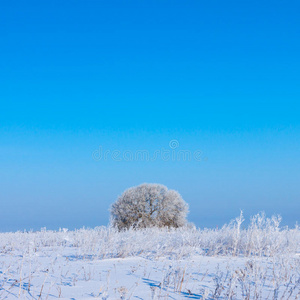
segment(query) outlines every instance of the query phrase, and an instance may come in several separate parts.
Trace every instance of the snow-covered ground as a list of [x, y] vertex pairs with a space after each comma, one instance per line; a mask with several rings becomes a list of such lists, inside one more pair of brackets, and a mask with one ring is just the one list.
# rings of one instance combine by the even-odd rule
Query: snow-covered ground
[[68, 299], [238, 299], [300, 299], [300, 231], [298, 227], [293, 229], [279, 228], [279, 218], [269, 219], [257, 214], [246, 229], [242, 229], [242, 219], [238, 218], [221, 229], [198, 229], [191, 227], [172, 230], [151, 228], [143, 230], [120, 232], [108, 227], [90, 229], [50, 231], [5, 233], [0, 233], [0, 299], [52, 299], [57, 298]]

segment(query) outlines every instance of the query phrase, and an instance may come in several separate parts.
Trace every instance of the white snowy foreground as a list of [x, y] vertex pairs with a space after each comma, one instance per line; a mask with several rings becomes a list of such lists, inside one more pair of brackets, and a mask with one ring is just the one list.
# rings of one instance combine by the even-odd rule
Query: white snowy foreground
[[300, 231], [298, 227], [293, 229], [279, 228], [279, 218], [266, 219], [263, 215], [256, 215], [247, 229], [241, 229], [241, 219], [239, 218], [220, 229], [206, 229], [202, 230], [190, 227], [175, 230], [149, 229], [120, 232], [108, 227], [70, 231], [64, 229], [57, 232], [52, 231], [0, 233], [0, 299], [126, 299], [300, 299]]

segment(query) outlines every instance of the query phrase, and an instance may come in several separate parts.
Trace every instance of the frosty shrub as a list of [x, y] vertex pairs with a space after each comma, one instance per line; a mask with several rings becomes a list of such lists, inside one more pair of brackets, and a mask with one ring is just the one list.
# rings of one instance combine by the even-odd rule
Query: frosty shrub
[[132, 228], [163, 227], [183, 227], [186, 223], [186, 216], [188, 212], [188, 206], [177, 191], [173, 190], [169, 190], [166, 186], [159, 184], [143, 184], [138, 186], [127, 189], [111, 207], [111, 211], [112, 225], [118, 228], [119, 230]]

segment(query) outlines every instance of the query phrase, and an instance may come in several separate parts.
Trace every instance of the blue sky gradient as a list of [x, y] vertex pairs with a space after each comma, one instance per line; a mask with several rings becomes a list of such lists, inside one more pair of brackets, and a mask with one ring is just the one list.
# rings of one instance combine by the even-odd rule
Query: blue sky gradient
[[[109, 206], [124, 189], [145, 182], [159, 182], [179, 191], [190, 206], [189, 220], [202, 227], [221, 226], [244, 210], [247, 216], [263, 210], [268, 214], [282, 214], [284, 224], [292, 226], [299, 220], [300, 202], [300, 83], [300, 37], [299, 1], [153, 1], [3, 1], [0, 12], [0, 203], [0, 231], [47, 228], [51, 229], [89, 227], [108, 224]], [[100, 147], [107, 150], [132, 151], [145, 150], [150, 153], [162, 149], [169, 149], [169, 140], [177, 140], [180, 144], [176, 150], [202, 151], [203, 159], [199, 161], [134, 161], [94, 160], [93, 153]]]

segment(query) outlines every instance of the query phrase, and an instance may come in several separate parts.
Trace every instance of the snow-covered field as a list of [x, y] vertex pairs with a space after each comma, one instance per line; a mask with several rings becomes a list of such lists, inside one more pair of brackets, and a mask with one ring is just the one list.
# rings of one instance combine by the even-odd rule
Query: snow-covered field
[[90, 229], [50, 231], [5, 233], [0, 233], [0, 299], [93, 299], [237, 299], [300, 299], [300, 231], [298, 227], [291, 229], [279, 227], [280, 220], [276, 217], [269, 219], [261, 214], [253, 217], [248, 227], [243, 229], [242, 219], [238, 218], [220, 229], [197, 229], [191, 226], [175, 230], [150, 228], [143, 230], [131, 230], [124, 232], [119, 232], [109, 227], [101, 227]]

